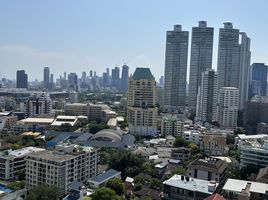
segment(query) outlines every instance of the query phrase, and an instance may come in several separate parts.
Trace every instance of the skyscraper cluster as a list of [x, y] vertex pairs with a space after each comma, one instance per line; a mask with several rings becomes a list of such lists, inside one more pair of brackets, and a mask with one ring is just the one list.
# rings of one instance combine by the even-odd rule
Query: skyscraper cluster
[[[196, 115], [196, 119], [202, 122], [210, 122], [226, 116], [219, 117], [218, 115], [225, 115], [225, 112], [217, 112], [220, 104], [219, 98], [220, 92], [224, 93], [228, 91], [238, 90], [234, 93], [238, 95], [237, 104], [237, 109], [235, 106], [236, 113], [229, 112], [230, 119], [234, 119], [238, 109], [243, 110], [245, 106], [245, 103], [249, 96], [250, 70], [250, 59], [251, 55], [250, 48], [250, 38], [243, 32], [238, 29], [233, 28], [232, 23], [228, 22], [224, 23], [224, 27], [219, 29], [217, 71], [212, 70], [213, 45], [214, 31], [214, 27], [208, 27], [206, 21], [200, 21], [198, 27], [192, 27], [190, 58], [190, 69], [188, 102], [186, 99], [186, 84], [189, 35], [189, 31], [182, 30], [182, 25], [175, 25], [173, 31], [167, 31], [166, 42], [165, 69], [165, 85], [164, 106], [167, 111], [172, 112], [184, 112], [187, 105], [190, 112]], [[222, 98], [229, 98], [229, 95], [221, 95]], [[233, 122], [227, 124], [233, 124], [237, 122]]]

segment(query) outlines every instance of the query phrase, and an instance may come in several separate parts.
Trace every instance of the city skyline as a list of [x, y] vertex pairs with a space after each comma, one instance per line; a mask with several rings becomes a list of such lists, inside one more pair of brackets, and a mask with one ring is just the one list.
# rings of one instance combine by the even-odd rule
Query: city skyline
[[[268, 39], [265, 38], [266, 27], [262, 26], [268, 18], [265, 14], [266, 1], [259, 1], [255, 3], [240, 1], [230, 1], [218, 2], [208, 1], [204, 2], [192, 1], [185, 3], [171, 1], [168, 5], [162, 1], [134, 2], [116, 1], [112, 3], [86, 2], [82, 1], [78, 5], [67, 1], [63, 4], [59, 2], [36, 3], [32, 1], [22, 2], [17, 1], [16, 3], [0, 2], [0, 19], [3, 25], [0, 41], [0, 77], [15, 79], [17, 69], [24, 69], [28, 76], [30, 81], [35, 79], [42, 80], [42, 72], [44, 67], [49, 67], [56, 79], [65, 71], [69, 73], [75, 72], [80, 76], [85, 71], [96, 70], [100, 76], [107, 67], [112, 68], [116, 66], [129, 65], [132, 75], [136, 67], [150, 67], [157, 81], [164, 72], [165, 50], [165, 32], [175, 24], [181, 24], [185, 30], [190, 32], [191, 38], [191, 29], [198, 21], [203, 20], [207, 21], [209, 27], [214, 27], [214, 41], [212, 69], [217, 69], [217, 51], [219, 28], [223, 26], [223, 22], [232, 22], [235, 28], [245, 31], [252, 41], [251, 49], [252, 53], [251, 63], [258, 62], [268, 63], [265, 44]], [[188, 57], [187, 80], [189, 76], [189, 55]], [[250, 18], [248, 13], [254, 13], [255, 18]], [[238, 8], [244, 12], [237, 12]], [[119, 8], [119, 12], [114, 10]], [[188, 55], [190, 50], [189, 46]]]

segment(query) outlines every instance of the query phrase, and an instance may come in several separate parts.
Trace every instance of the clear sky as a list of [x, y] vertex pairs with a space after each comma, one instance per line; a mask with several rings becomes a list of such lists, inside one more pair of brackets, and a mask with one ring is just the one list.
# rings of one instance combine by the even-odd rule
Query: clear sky
[[37, 79], [42, 80], [43, 68], [49, 66], [51, 72], [57, 77], [65, 72], [75, 72], [80, 76], [83, 71], [96, 70], [99, 75], [108, 67], [120, 66], [124, 64], [130, 65], [130, 72], [134, 71], [136, 67], [150, 67], [157, 80], [164, 72], [166, 30], [172, 30], [174, 24], [181, 24], [184, 30], [191, 31], [191, 26], [196, 26], [199, 20], [206, 20], [209, 26], [214, 27], [214, 53], [213, 68], [216, 68], [217, 59], [218, 29], [227, 21], [233, 22], [234, 27], [246, 33], [251, 39], [252, 62], [264, 62], [268, 64], [268, 16], [267, 12], [268, 6], [268, 0], [160, 0], [51, 0], [39, 1], [35, 0], [1, 0], [0, 5], [0, 77], [15, 78], [17, 69], [25, 69], [31, 80]]

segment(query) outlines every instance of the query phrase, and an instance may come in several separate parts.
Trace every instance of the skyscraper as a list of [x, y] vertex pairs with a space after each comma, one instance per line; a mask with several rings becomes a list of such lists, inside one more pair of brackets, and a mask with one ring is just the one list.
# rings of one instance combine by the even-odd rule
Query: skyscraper
[[224, 28], [220, 28], [219, 33], [218, 55], [218, 64], [217, 68], [218, 72], [218, 87], [219, 89], [223, 87], [234, 87], [238, 88], [239, 86], [239, 35], [239, 31], [238, 29], [234, 29], [232, 23], [228, 22], [227, 22], [225, 23], [224, 24]]
[[27, 90], [28, 86], [28, 76], [25, 72], [25, 70], [18, 70], [17, 73], [16, 79], [17, 85], [16, 83], [17, 88], [26, 88]]
[[112, 69], [112, 86], [116, 88], [117, 89], [121, 88], [120, 87], [120, 71], [119, 67], [114, 67], [116, 68]]
[[123, 91], [127, 91], [128, 89], [128, 85], [129, 71], [129, 67], [127, 65], [123, 65], [122, 67], [121, 82], [121, 90]]
[[129, 130], [131, 134], [140, 135], [152, 135], [156, 134], [157, 130], [157, 118], [156, 95], [156, 82], [149, 68], [136, 68], [134, 75], [129, 77], [128, 92], [128, 110], [127, 115], [129, 126]]
[[69, 89], [78, 90], [78, 81], [77, 74], [75, 73], [72, 73], [68, 74], [68, 85]]
[[205, 21], [199, 21], [199, 26], [197, 27], [193, 27], [192, 29], [191, 52], [190, 69], [189, 90], [189, 109], [194, 112], [195, 112], [196, 107], [196, 103], [198, 88], [201, 84], [201, 75], [204, 70], [212, 67], [213, 42], [213, 37], [214, 29], [210, 27], [207, 27], [207, 22]]
[[217, 101], [218, 86], [217, 79], [217, 73], [212, 69], [208, 69], [202, 72], [201, 81], [201, 85], [199, 86], [197, 98], [196, 115], [196, 119], [197, 121], [206, 122], [211, 122], [216, 119]]
[[239, 110], [243, 110], [245, 108], [245, 104], [248, 99], [249, 83], [249, 78], [250, 72], [249, 74], [250, 68], [251, 53], [250, 48], [250, 39], [251, 38], [247, 37], [246, 33], [242, 32], [240, 34], [241, 39], [239, 40], [241, 41], [239, 45], [239, 90]]
[[235, 128], [237, 125], [238, 104], [239, 92], [240, 91], [236, 88], [234, 87], [222, 87], [219, 91], [218, 97], [217, 112], [217, 116], [216, 120], [220, 125], [221, 126], [227, 128]]
[[164, 100], [165, 108], [171, 111], [184, 110], [185, 106], [186, 88], [187, 63], [188, 48], [189, 31], [182, 31], [182, 25], [175, 25], [173, 31], [167, 31], [166, 40], [165, 66], [165, 89]]
[[43, 78], [44, 76], [43, 81], [43, 85], [44, 89], [49, 89], [50, 87], [50, 81], [49, 80], [50, 76], [49, 67], [44, 67], [44, 72], [43, 76], [44, 74]]
[[267, 87], [267, 80], [268, 66], [263, 63], [253, 63], [251, 66], [250, 89], [250, 94], [249, 96], [250, 98], [254, 96], [255, 95], [261, 96], [265, 96], [268, 94], [266, 93]]

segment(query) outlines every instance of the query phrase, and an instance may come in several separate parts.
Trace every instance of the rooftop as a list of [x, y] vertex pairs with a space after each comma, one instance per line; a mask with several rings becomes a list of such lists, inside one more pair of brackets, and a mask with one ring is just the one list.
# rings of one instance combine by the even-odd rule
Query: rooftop
[[54, 120], [54, 118], [39, 118], [35, 117], [37, 118], [28, 118], [20, 120], [20, 122], [25, 123], [42, 123], [51, 124]]
[[229, 178], [225, 184], [223, 188], [223, 190], [228, 191], [239, 193], [246, 189], [247, 185], [248, 187], [249, 192], [260, 193], [260, 194], [264, 194], [268, 192], [268, 184], [255, 182], [241, 180], [235, 179], [231, 179]]
[[222, 160], [210, 157], [207, 157], [203, 159], [198, 158], [193, 161], [186, 167], [191, 168], [192, 168], [200, 170], [214, 172], [218, 173], [222, 173], [228, 166], [227, 162], [226, 162]]
[[[211, 191], [210, 192], [209, 187], [211, 183], [209, 181], [193, 178], [189, 178], [189, 182], [185, 180], [186, 177], [179, 175], [174, 175], [169, 179], [163, 182], [163, 184], [171, 186], [178, 188], [180, 188], [191, 191], [196, 191], [202, 193], [211, 194], [215, 191]], [[214, 183], [216, 187], [217, 185], [219, 185]]]
[[89, 179], [88, 181], [91, 182], [98, 182], [96, 183], [101, 184], [105, 182], [110, 179], [115, 177], [121, 175], [121, 172], [118, 171], [113, 169], [109, 169], [109, 170], [103, 173]]
[[46, 150], [38, 152], [34, 152], [29, 155], [30, 157], [41, 158], [45, 160], [48, 160], [57, 162], [61, 162], [69, 160], [75, 157], [73, 156], [75, 155], [61, 153], [59, 152], [52, 151]]
[[151, 72], [149, 68], [136, 68], [136, 69], [132, 77], [133, 80], [139, 80], [144, 79], [151, 80], [155, 80], [155, 79]]
[[43, 151], [46, 149], [34, 147], [26, 147], [21, 149], [15, 150], [9, 150], [0, 152], [1, 156], [14, 157], [14, 158], [19, 157], [25, 156], [25, 155], [30, 153]]

